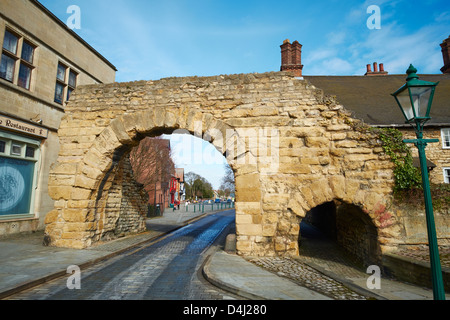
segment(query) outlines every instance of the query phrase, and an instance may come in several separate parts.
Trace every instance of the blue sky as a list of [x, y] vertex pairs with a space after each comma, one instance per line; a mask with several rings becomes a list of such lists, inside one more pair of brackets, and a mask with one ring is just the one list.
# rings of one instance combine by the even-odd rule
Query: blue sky
[[[427, 0], [417, 1], [405, 0], [387, 1], [381, 0], [353, 1], [331, 0], [322, 1], [210, 0], [41, 0], [39, 1], [65, 23], [71, 15], [66, 9], [71, 5], [77, 5], [81, 10], [81, 29], [75, 31], [117, 67], [116, 81], [154, 80], [166, 77], [194, 76], [279, 71], [281, 62], [280, 46], [284, 39], [297, 40], [303, 45], [302, 63], [304, 75], [364, 75], [367, 65], [374, 62], [383, 63], [389, 74], [405, 74], [410, 62], [422, 73], [440, 73], [443, 62], [439, 44], [450, 35], [450, 2], [446, 0]], [[380, 29], [368, 29], [367, 20], [371, 17], [366, 8], [376, 4], [381, 10]], [[220, 179], [209, 177], [215, 188]], [[220, 172], [219, 164], [209, 170]], [[178, 142], [174, 140], [172, 146], [176, 148]]]

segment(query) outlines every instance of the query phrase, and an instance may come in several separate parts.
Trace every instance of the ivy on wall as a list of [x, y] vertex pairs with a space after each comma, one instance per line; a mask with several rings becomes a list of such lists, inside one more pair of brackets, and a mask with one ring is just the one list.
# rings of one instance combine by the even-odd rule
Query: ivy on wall
[[411, 151], [408, 145], [403, 142], [403, 135], [399, 130], [391, 128], [383, 128], [377, 130], [385, 153], [389, 156], [394, 164], [394, 175], [395, 181], [394, 192], [398, 192], [403, 190], [420, 189], [422, 188], [422, 182], [420, 170], [414, 166]]
[[[391, 159], [394, 164], [394, 174], [395, 178], [394, 195], [397, 201], [401, 203], [408, 203], [412, 205], [422, 207], [423, 205], [423, 192], [421, 172], [419, 168], [414, 167], [411, 151], [409, 146], [403, 142], [403, 135], [399, 130], [391, 128], [384, 128], [382, 129], [376, 129], [379, 137], [382, 142], [382, 146], [385, 152]], [[433, 206], [435, 211], [444, 212], [449, 212], [450, 208], [450, 185], [446, 184], [430, 184]]]

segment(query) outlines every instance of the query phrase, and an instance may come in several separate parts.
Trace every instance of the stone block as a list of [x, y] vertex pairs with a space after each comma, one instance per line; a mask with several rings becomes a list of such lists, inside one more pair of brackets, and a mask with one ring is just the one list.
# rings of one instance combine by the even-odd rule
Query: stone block
[[134, 135], [134, 133], [130, 136], [127, 132], [123, 123], [120, 119], [114, 119], [110, 124], [109, 126], [111, 129], [115, 134], [118, 141], [123, 144], [128, 144], [132, 142]]
[[67, 200], [71, 199], [72, 190], [73, 186], [61, 186], [49, 185], [48, 188], [48, 193], [50, 197], [54, 200], [60, 200], [62, 199]]
[[323, 137], [306, 137], [305, 140], [306, 147], [321, 148], [329, 146], [330, 142], [327, 138]]
[[243, 224], [249, 224], [253, 222], [253, 216], [250, 214], [236, 214], [236, 220], [235, 218], [236, 224], [236, 225]]
[[60, 212], [57, 210], [51, 210], [45, 217], [45, 224], [51, 224], [57, 222], [60, 215]]
[[267, 237], [272, 237], [276, 235], [277, 229], [277, 224], [264, 224], [262, 227], [262, 236]]
[[334, 194], [334, 197], [339, 199], [343, 199], [345, 196], [345, 180], [344, 176], [331, 176], [327, 179], [329, 180], [329, 185]]
[[75, 200], [89, 200], [93, 192], [93, 190], [87, 189], [79, 188], [73, 187], [75, 188], [71, 188], [71, 192], [70, 199]]
[[72, 209], [66, 208], [62, 213], [62, 217], [66, 223], [74, 222], [78, 222], [76, 223], [82, 222], [86, 222], [87, 218], [88, 210], [86, 209]]
[[254, 236], [261, 235], [262, 233], [262, 225], [260, 224], [256, 224], [250, 223], [252, 224], [240, 224], [236, 225], [236, 231], [238, 235]]

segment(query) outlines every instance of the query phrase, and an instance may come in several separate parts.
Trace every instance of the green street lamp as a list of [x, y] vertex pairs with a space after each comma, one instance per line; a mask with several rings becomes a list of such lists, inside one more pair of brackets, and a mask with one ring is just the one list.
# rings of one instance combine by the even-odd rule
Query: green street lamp
[[435, 300], [445, 300], [445, 292], [443, 282], [436, 232], [432, 202], [427, 166], [425, 150], [428, 143], [440, 142], [438, 139], [423, 139], [423, 129], [426, 122], [430, 120], [430, 111], [437, 83], [419, 80], [416, 69], [411, 64], [407, 71], [408, 76], [406, 84], [393, 94], [406, 120], [406, 123], [411, 124], [414, 128], [416, 133], [417, 139], [402, 141], [405, 143], [412, 143], [418, 148], [426, 212], [427, 229], [428, 235], [433, 293]]

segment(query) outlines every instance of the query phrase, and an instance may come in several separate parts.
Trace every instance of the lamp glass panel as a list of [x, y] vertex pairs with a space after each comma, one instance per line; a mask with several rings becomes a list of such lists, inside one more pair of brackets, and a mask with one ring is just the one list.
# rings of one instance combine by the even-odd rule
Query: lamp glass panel
[[419, 117], [424, 118], [428, 116], [429, 99], [432, 91], [432, 87], [412, 87], [410, 88], [411, 92], [411, 96], [414, 104], [414, 108], [416, 116]]
[[411, 120], [415, 117], [412, 105], [411, 104], [411, 100], [409, 95], [409, 91], [410, 90], [406, 89], [396, 95], [398, 96], [396, 96], [400, 104], [405, 116], [407, 121]]

